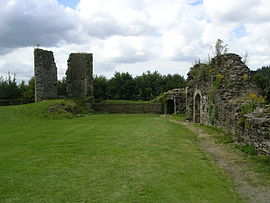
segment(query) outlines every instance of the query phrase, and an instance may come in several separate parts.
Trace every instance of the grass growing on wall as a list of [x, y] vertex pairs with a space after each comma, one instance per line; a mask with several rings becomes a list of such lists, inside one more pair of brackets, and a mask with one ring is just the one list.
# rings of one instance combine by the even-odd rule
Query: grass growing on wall
[[179, 125], [170, 122], [156, 115], [119, 115], [101, 114], [82, 117], [73, 117], [69, 120], [64, 113], [55, 120], [53, 113], [47, 111], [54, 101], [46, 101], [40, 103], [20, 106], [6, 107], [0, 107], [0, 143], [1, 147], [0, 156], [0, 196], [1, 202], [118, 202], [225, 202], [242, 202], [233, 191], [233, 185], [213, 164], [209, 157], [196, 147], [194, 136], [190, 131]]

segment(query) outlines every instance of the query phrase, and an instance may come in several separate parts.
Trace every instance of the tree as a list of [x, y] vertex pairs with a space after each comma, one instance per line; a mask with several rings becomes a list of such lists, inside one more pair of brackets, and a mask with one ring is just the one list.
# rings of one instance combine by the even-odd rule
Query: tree
[[253, 80], [257, 86], [261, 88], [263, 96], [265, 96], [268, 103], [270, 103], [270, 65], [268, 66], [263, 66], [262, 68], [258, 69], [257, 70], [253, 72]]
[[10, 73], [8, 73], [8, 76], [6, 78], [0, 77], [0, 99], [18, 99], [21, 95], [21, 93], [16, 81], [16, 75], [10, 75]]
[[159, 95], [161, 92], [161, 90], [162, 76], [156, 71], [152, 73], [150, 71], [146, 71], [148, 72], [142, 74], [142, 75], [135, 78], [137, 85], [138, 90], [139, 92], [138, 99], [143, 100], [150, 100], [154, 98], [156, 96], [154, 95]]
[[62, 79], [57, 81], [57, 91], [59, 96], [66, 96], [67, 94], [67, 88], [66, 79], [64, 76]]
[[127, 73], [123, 73], [115, 72], [114, 76], [108, 81], [108, 98], [111, 99], [119, 100], [120, 99], [127, 100], [131, 100], [136, 99], [136, 83], [131, 74]]
[[28, 81], [28, 85], [25, 85], [25, 83], [23, 80], [22, 82], [19, 86], [20, 91], [21, 93], [21, 97], [19, 98], [24, 99], [34, 99], [35, 97], [35, 78], [33, 77]]
[[106, 77], [104, 76], [94, 76], [93, 80], [94, 96], [95, 100], [98, 101], [106, 100], [108, 97], [108, 81]]

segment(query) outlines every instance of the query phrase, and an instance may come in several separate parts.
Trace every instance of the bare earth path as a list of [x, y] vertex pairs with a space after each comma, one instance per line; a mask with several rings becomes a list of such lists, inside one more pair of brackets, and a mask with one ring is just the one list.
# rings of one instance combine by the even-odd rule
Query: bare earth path
[[265, 180], [255, 171], [255, 164], [247, 161], [243, 155], [238, 152], [227, 145], [218, 143], [215, 142], [215, 138], [211, 135], [206, 133], [202, 129], [195, 126], [190, 123], [177, 121], [169, 118], [170, 121], [183, 125], [197, 135], [199, 139], [199, 147], [204, 151], [211, 154], [216, 164], [228, 174], [236, 184], [236, 189], [246, 201], [247, 202], [266, 203], [270, 203], [270, 185], [265, 184]]

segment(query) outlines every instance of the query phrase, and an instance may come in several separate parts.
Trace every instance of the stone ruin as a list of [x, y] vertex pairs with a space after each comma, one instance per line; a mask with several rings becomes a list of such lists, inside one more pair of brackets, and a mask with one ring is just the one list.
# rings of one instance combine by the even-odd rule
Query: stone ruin
[[53, 52], [51, 51], [43, 50], [38, 48], [34, 50], [34, 65], [35, 85], [35, 101], [37, 102], [46, 99], [50, 99], [57, 98], [57, 70], [56, 65], [54, 59]]
[[[80, 98], [93, 97], [93, 58], [92, 54], [88, 53], [73, 53], [69, 55], [68, 64], [68, 68], [66, 72], [67, 88], [67, 93], [68, 97], [75, 97]], [[51, 99], [58, 98], [57, 91], [57, 70], [56, 65], [54, 59], [53, 52], [37, 48], [34, 51], [34, 64], [35, 86], [35, 101], [37, 102], [41, 101], [45, 99]]]
[[188, 74], [186, 96], [186, 112], [187, 120], [207, 125], [211, 125], [223, 128], [226, 131], [232, 134], [234, 140], [238, 142], [253, 146], [260, 154], [270, 156], [270, 114], [269, 107], [264, 104], [264, 98], [261, 96], [260, 91], [252, 82], [251, 72], [247, 66], [241, 61], [241, 57], [235, 54], [224, 54], [219, 56], [214, 57], [209, 64], [197, 64], [191, 68]]
[[86, 97], [93, 97], [93, 59], [92, 54], [88, 53], [71, 53], [68, 60], [68, 68], [66, 72], [67, 92], [67, 96], [70, 97], [77, 97], [81, 98]]
[[165, 113], [168, 114], [185, 114], [186, 110], [186, 103], [185, 88], [179, 88], [177, 89], [169, 90], [167, 93], [166, 97], [165, 108]]
[[[208, 64], [199, 63], [193, 66], [188, 73], [187, 85], [187, 89], [175, 89], [168, 92], [165, 97], [165, 113], [171, 114], [174, 113], [186, 113], [187, 120], [192, 122], [215, 126], [219, 127], [232, 134], [234, 140], [240, 143], [251, 145], [256, 149], [259, 154], [270, 156], [270, 107], [264, 104], [264, 98], [260, 95], [260, 91], [252, 82], [251, 72], [247, 66], [241, 61], [241, 57], [235, 54], [225, 54], [214, 57]], [[93, 97], [93, 61], [92, 54], [84, 53], [73, 53], [69, 55], [68, 64], [68, 68], [66, 72], [67, 80], [67, 93], [68, 97], [77, 97], [82, 98], [89, 97]], [[36, 101], [40, 101], [44, 99], [57, 98], [57, 71], [52, 52], [39, 49], [35, 49], [34, 53], [35, 59]]]

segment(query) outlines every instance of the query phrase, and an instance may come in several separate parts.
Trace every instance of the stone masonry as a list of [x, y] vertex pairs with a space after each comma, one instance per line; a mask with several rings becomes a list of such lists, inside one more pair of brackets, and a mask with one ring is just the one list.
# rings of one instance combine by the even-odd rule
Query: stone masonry
[[252, 83], [251, 72], [247, 66], [243, 63], [238, 55], [234, 54], [224, 54], [215, 57], [207, 64], [197, 64], [192, 68], [188, 74], [186, 97], [187, 99], [186, 111], [187, 119], [194, 122], [221, 127], [232, 135], [234, 140], [240, 143], [253, 146], [259, 154], [270, 156], [270, 113], [269, 108], [265, 103], [264, 99], [260, 94], [259, 89]]
[[177, 89], [169, 90], [166, 97], [165, 109], [165, 113], [168, 114], [174, 114], [172, 113], [179, 114], [185, 114], [186, 110], [186, 101], [185, 92], [185, 88], [179, 88]]
[[36, 48], [34, 51], [34, 65], [35, 85], [35, 100], [36, 102], [40, 101], [44, 99], [50, 99], [57, 98], [57, 70], [56, 65], [54, 59], [53, 52]]
[[93, 97], [93, 58], [91, 53], [71, 53], [68, 60], [68, 68], [66, 72], [67, 90], [67, 96], [70, 97], [84, 98], [87, 97]]

